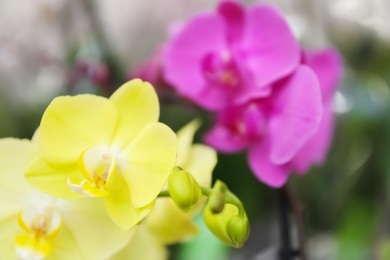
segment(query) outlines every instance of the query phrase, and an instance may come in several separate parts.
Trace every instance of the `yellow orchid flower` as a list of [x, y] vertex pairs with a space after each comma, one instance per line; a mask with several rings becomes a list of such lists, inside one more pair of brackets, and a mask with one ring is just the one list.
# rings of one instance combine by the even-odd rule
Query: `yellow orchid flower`
[[157, 96], [152, 86], [136, 78], [120, 87], [109, 99], [92, 95], [65, 96], [54, 99], [43, 115], [37, 140], [40, 150], [40, 157], [29, 166], [25, 175], [29, 183], [40, 190], [53, 196], [67, 199], [85, 197], [102, 197], [107, 211], [112, 220], [123, 229], [128, 230], [145, 217], [152, 207], [157, 196], [163, 187], [176, 161], [177, 147], [176, 135], [171, 129], [162, 123], [158, 123], [159, 111], [159, 104]]
[[[57, 199], [41, 193], [37, 190], [28, 185], [23, 175], [25, 169], [37, 153], [36, 147], [30, 141], [10, 138], [0, 139], [0, 259], [20, 259], [24, 260], [41, 259], [70, 259], [74, 260], [107, 259], [127, 244], [132, 237], [132, 233], [124, 231], [115, 225], [108, 216], [101, 200], [88, 201], [84, 200], [67, 200]], [[111, 238], [107, 239], [104, 234], [109, 234]]]
[[[150, 260], [167, 259], [168, 255], [166, 245], [190, 240], [192, 237], [198, 233], [198, 229], [192, 219], [201, 209], [204, 199], [199, 206], [188, 212], [184, 212], [175, 205], [171, 198], [158, 198], [152, 210], [142, 223], [138, 226], [134, 227], [134, 234], [127, 247], [114, 256], [111, 260], [134, 259], [130, 256], [134, 256], [137, 251], [137, 259]], [[199, 144], [193, 144], [193, 137], [200, 124], [198, 120], [194, 120], [177, 132], [179, 151], [178, 149], [177, 165], [191, 173], [196, 180], [201, 186], [210, 187], [212, 178], [212, 172], [217, 162], [217, 154], [215, 150], [205, 145]]]

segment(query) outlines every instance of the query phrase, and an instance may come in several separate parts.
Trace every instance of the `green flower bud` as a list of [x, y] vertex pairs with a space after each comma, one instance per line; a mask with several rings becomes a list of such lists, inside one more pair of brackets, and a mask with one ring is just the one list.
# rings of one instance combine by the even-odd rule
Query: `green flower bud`
[[222, 241], [231, 246], [238, 248], [244, 244], [249, 235], [249, 221], [241, 202], [234, 194], [230, 192], [225, 184], [218, 180], [209, 194], [209, 200], [204, 210], [203, 215], [204, 221], [209, 230]]
[[239, 248], [244, 244], [248, 237], [250, 232], [249, 224], [249, 220], [246, 216], [240, 217], [242, 216], [232, 216], [227, 223], [226, 228], [226, 232], [230, 238], [231, 241], [234, 247]]
[[214, 214], [211, 209], [207, 204], [204, 210], [203, 214], [203, 218], [206, 225], [211, 232], [219, 239], [225, 243], [232, 246], [233, 244], [229, 236], [226, 231], [226, 224], [229, 219], [233, 216], [234, 216], [238, 214], [238, 210], [236, 206], [230, 204], [226, 204], [223, 209], [219, 214]]
[[209, 196], [209, 199], [207, 205], [213, 214], [217, 214], [221, 212], [224, 208], [225, 202], [225, 193], [227, 189], [227, 188], [226, 184], [219, 180], [217, 180]]
[[175, 204], [184, 211], [187, 212], [197, 204], [201, 198], [202, 195], [201, 188], [197, 182], [192, 175], [183, 170], [179, 167], [175, 167], [170, 176], [168, 180], [168, 190], [171, 197]]

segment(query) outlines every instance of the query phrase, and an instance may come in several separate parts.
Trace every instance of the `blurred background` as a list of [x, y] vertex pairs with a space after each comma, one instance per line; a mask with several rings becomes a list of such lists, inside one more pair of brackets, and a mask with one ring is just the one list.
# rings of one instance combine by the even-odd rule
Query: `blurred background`
[[[311, 259], [317, 260], [334, 259], [390, 259], [390, 29], [390, 0], [275, 0], [270, 1], [282, 9], [295, 34], [306, 48], [321, 48], [331, 46], [338, 48], [342, 55], [344, 64], [343, 79], [334, 101], [334, 110], [337, 115], [337, 123], [334, 140], [327, 162], [321, 166], [313, 167], [306, 176], [290, 178], [289, 185], [303, 210], [306, 235], [306, 248]], [[55, 0], [0, 0], [0, 137], [12, 136], [30, 138], [38, 126], [42, 113], [53, 97], [64, 94], [95, 93], [107, 96], [129, 78], [129, 72], [144, 62], [167, 38], [168, 27], [171, 22], [182, 20], [199, 11], [213, 10], [218, 0], [85, 0], [77, 1]], [[219, 243], [203, 227], [199, 236], [191, 242], [170, 247], [172, 259], [267, 259], [277, 248], [279, 241], [276, 191], [258, 182], [248, 168], [245, 154], [232, 155], [219, 155], [219, 162], [214, 174], [214, 179], [222, 179], [242, 200], [247, 210], [252, 226], [251, 235], [246, 245], [238, 250], [228, 248]], [[171, 91], [157, 90], [161, 95], [161, 120], [176, 130], [195, 117], [201, 117], [204, 123], [202, 130], [207, 129], [213, 121], [210, 115], [175, 96]], [[197, 218], [198, 224], [202, 227], [202, 218]], [[243, 1], [249, 4], [259, 1]], [[292, 235], [296, 237], [295, 227]]]

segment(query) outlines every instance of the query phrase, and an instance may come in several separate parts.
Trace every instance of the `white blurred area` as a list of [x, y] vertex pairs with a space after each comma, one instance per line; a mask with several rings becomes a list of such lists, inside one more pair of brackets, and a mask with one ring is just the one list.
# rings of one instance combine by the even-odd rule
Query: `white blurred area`
[[66, 54], [73, 45], [90, 37], [91, 32], [88, 19], [82, 11], [77, 1], [55, 0], [31, 0], [27, 1], [17, 0], [0, 0], [0, 94], [3, 100], [8, 99], [9, 105], [17, 107], [51, 98], [60, 92], [66, 75]]
[[108, 44], [121, 64], [125, 66], [140, 63], [151, 54], [156, 46], [161, 43], [166, 39], [168, 27], [171, 22], [185, 19], [195, 12], [212, 10], [220, 0], [131, 0], [112, 0], [108, 1], [104, 0], [96, 0], [96, 10], [101, 22], [101, 27]]
[[[126, 70], [130, 67], [137, 65], [148, 57], [154, 49], [166, 39], [168, 25], [173, 21], [182, 20], [200, 10], [212, 10], [219, 0], [85, 0], [77, 1], [55, 0], [0, 0], [0, 94], [18, 105], [49, 99], [60, 93], [66, 79], [68, 66], [66, 59], [71, 49], [97, 39], [103, 40], [103, 45], [116, 62]], [[390, 0], [268, 0], [282, 9], [298, 38], [308, 47], [317, 48], [329, 45], [329, 35], [336, 39], [340, 37], [347, 41], [358, 41], [361, 30], [373, 32], [379, 40], [390, 41]], [[253, 3], [258, 1], [248, 0], [244, 3]]]

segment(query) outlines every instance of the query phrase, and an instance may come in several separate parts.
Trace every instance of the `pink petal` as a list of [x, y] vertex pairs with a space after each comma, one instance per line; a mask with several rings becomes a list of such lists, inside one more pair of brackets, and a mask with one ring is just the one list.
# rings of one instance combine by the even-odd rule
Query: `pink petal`
[[256, 85], [261, 86], [267, 85], [289, 74], [298, 66], [300, 57], [300, 47], [288, 25], [279, 11], [271, 5], [266, 5], [257, 5], [250, 9], [247, 13], [243, 39], [241, 43], [241, 47], [247, 59], [247, 65], [256, 77]]
[[271, 148], [270, 160], [276, 164], [284, 164], [291, 160], [294, 156], [308, 141], [316, 132], [320, 123], [322, 114], [322, 103], [320, 89], [317, 78], [312, 70], [305, 65], [300, 65], [294, 74], [282, 81], [278, 83], [275, 87], [277, 91], [274, 98], [274, 108], [269, 120], [269, 133], [272, 145]]
[[337, 50], [333, 49], [326, 49], [320, 51], [310, 52], [306, 52], [304, 57], [304, 61], [309, 67], [313, 69], [317, 76], [318, 77], [324, 101], [328, 100], [333, 96], [335, 89], [340, 81], [342, 70], [342, 65], [341, 58]]
[[206, 13], [198, 15], [189, 21], [179, 30], [175, 33], [173, 39], [166, 46], [163, 56], [163, 64], [165, 80], [176, 88], [179, 93], [190, 98], [197, 95], [205, 85], [205, 80], [202, 73], [201, 66], [201, 62], [205, 55], [214, 51], [225, 50], [225, 42], [226, 28], [223, 19], [218, 15]]
[[319, 127], [317, 131], [313, 137], [307, 142], [292, 160], [292, 166], [295, 171], [299, 173], [304, 173], [308, 171], [312, 164], [316, 164], [321, 163], [325, 160], [328, 150], [332, 140], [333, 135], [334, 117], [329, 103], [323, 110], [323, 114], [321, 122]]
[[204, 135], [204, 142], [217, 150], [221, 152], [229, 153], [233, 153], [241, 151], [248, 146], [248, 141], [244, 137], [231, 132], [229, 129], [221, 125], [217, 125]]
[[269, 158], [270, 154], [270, 140], [266, 140], [269, 138], [265, 138], [263, 141], [256, 144], [250, 148], [248, 156], [249, 165], [255, 175], [259, 180], [272, 187], [278, 188], [284, 185], [288, 178], [289, 174], [289, 170], [287, 165], [277, 165], [272, 162]]
[[193, 100], [200, 106], [209, 110], [216, 111], [220, 110], [226, 107], [230, 100], [232, 95], [231, 91], [226, 90], [226, 91], [221, 90], [221, 88], [205, 83], [206, 84], [204, 88], [197, 94], [197, 98]]
[[237, 94], [234, 100], [236, 105], [237, 104], [243, 104], [249, 102], [250, 100], [267, 97], [271, 95], [272, 93], [272, 85], [258, 86], [249, 83], [249, 84], [246, 85], [242, 87], [241, 91]]
[[254, 140], [258, 138], [263, 134], [265, 127], [265, 118], [263, 114], [255, 104], [249, 104], [247, 108], [244, 113], [245, 131], [245, 136], [246, 134], [248, 140]]
[[241, 38], [243, 31], [245, 11], [242, 5], [235, 1], [225, 1], [220, 4], [218, 8], [218, 12], [223, 16], [227, 25], [228, 30], [227, 35], [227, 41], [231, 44], [237, 43]]

